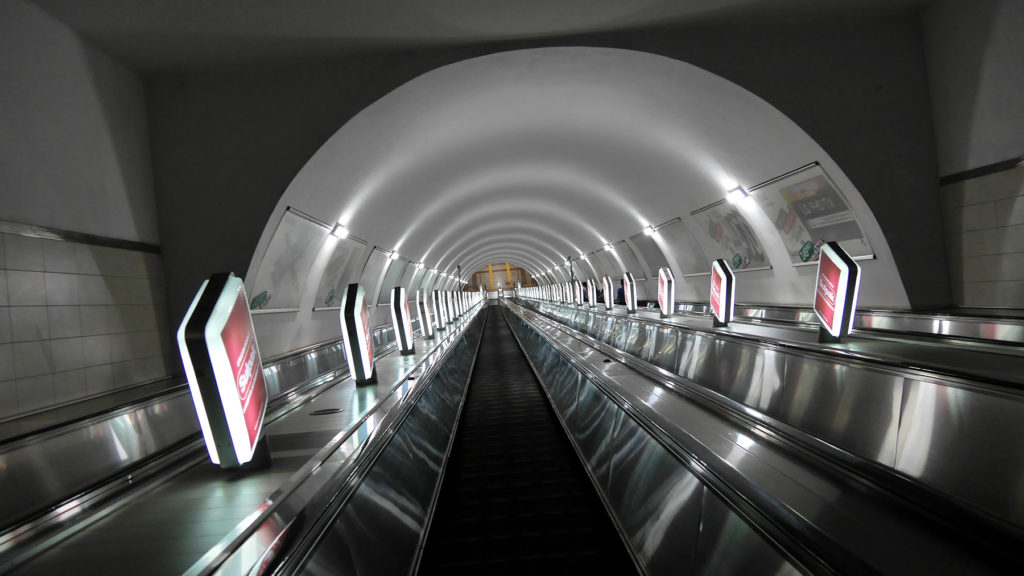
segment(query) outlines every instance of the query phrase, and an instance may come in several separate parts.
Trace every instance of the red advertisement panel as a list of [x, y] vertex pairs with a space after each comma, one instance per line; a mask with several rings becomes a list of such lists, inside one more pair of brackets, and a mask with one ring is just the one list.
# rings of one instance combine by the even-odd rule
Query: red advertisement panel
[[712, 310], [715, 315], [720, 321], [724, 321], [725, 310], [724, 309], [724, 296], [723, 292], [724, 284], [724, 278], [717, 266], [712, 266], [711, 292], [710, 297]]
[[[834, 333], [838, 322], [837, 314], [841, 316], [842, 311], [837, 309], [837, 296], [840, 285], [842, 270], [824, 250], [819, 263], [819, 270], [816, 287], [814, 309], [829, 330]], [[841, 302], [838, 306], [842, 306]]]
[[373, 373], [369, 368], [372, 364], [372, 360], [374, 356], [372, 332], [369, 322], [367, 307], [364, 302], [360, 302], [361, 314], [362, 330], [364, 337], [366, 351], [366, 355], [363, 361], [364, 370], [370, 372], [364, 375], [368, 378]]
[[659, 305], [662, 310], [666, 310], [667, 292], [668, 289], [666, 279], [664, 275], [659, 273], [658, 286], [658, 299]]
[[251, 445], [255, 446], [258, 440], [263, 418], [267, 395], [260, 358], [244, 292], [239, 290], [236, 302], [220, 335], [229, 360]]

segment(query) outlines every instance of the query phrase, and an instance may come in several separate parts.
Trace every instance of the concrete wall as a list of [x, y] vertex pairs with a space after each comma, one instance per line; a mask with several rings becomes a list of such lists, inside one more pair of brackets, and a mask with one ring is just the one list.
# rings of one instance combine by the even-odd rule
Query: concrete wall
[[[969, 3], [943, 0], [930, 8], [924, 17], [929, 73], [933, 99], [937, 152], [941, 175], [949, 176], [1024, 156], [1024, 45], [1019, 34], [1024, 28], [1024, 3], [1014, 0], [982, 0]], [[955, 305], [1024, 309], [1024, 167], [972, 177], [941, 186]]]
[[[151, 244], [159, 240], [150, 161], [144, 84], [140, 78], [83, 42], [75, 33], [31, 4], [18, 0], [0, 0], [0, 217], [0, 221], [41, 226]], [[14, 232], [0, 235], [0, 418], [10, 417], [91, 396], [167, 374], [168, 335], [160, 257], [153, 253], [45, 239]], [[5, 226], [8, 232], [25, 227]]]
[[1024, 25], [1024, 3], [1017, 0], [978, 0], [970, 2], [944, 0], [930, 7], [923, 16], [929, 76], [933, 101], [938, 162], [940, 175], [950, 175], [1024, 155], [1024, 41], [1020, 38]]
[[913, 307], [944, 306], [951, 301], [944, 249], [935, 250], [942, 231], [928, 89], [919, 16], [908, 14], [873, 18], [835, 20], [815, 24], [782, 22], [736, 29], [660, 30], [391, 54], [377, 53], [308, 66], [193, 75], [160, 79], [150, 83], [150, 113], [161, 230], [168, 277], [168, 297], [170, 318], [180, 318], [189, 298], [204, 277], [215, 270], [245, 271], [276, 202], [295, 174], [324, 141], [357, 112], [410, 79], [442, 65], [493, 52], [542, 45], [610, 46], [653, 52], [693, 63], [753, 91], [793, 119], [831, 155], [863, 194], [887, 237]]
[[0, 155], [0, 219], [150, 243], [159, 241], [151, 171], [144, 84], [140, 78], [82, 41], [76, 34], [35, 6], [19, 0], [0, 0]]

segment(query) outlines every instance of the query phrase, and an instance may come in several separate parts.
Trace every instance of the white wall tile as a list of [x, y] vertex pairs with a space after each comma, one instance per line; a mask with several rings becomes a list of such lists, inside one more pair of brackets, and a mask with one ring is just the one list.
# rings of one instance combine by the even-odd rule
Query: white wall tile
[[19, 412], [18, 408], [17, 387], [14, 381], [0, 383], [0, 418], [4, 418], [14, 416]]
[[1024, 195], [1024, 168], [1016, 168], [979, 177], [950, 186], [948, 192], [951, 196], [950, 200], [961, 205], [969, 205], [994, 201]]
[[44, 269], [48, 272], [76, 273], [78, 268], [77, 259], [77, 246], [75, 243], [57, 240], [43, 240]]
[[10, 270], [44, 271], [43, 247], [41, 239], [17, 235], [6, 235], [5, 244], [6, 268]]
[[8, 289], [8, 299], [11, 306], [46, 305], [45, 278], [42, 272], [8, 270], [6, 274]]
[[7, 281], [7, 275], [6, 270], [0, 270], [0, 306], [5, 306], [9, 305], [9, 301]]
[[9, 308], [5, 307], [0, 307], [0, 344], [3, 344], [11, 342], [12, 337]]
[[1024, 225], [1015, 225], [968, 232], [960, 236], [953, 236], [954, 242], [959, 242], [962, 246], [962, 256], [974, 256], [1024, 252]]
[[111, 347], [109, 335], [98, 335], [96, 336], [82, 336], [83, 358], [83, 362], [85, 366], [96, 366], [111, 363]]
[[13, 344], [13, 349], [15, 365], [15, 376], [20, 379], [52, 373], [53, 369], [52, 355], [49, 342], [45, 341], [37, 341], [33, 342], [17, 342]]
[[119, 388], [131, 385], [141, 381], [136, 377], [134, 361], [128, 360], [129, 361], [116, 362], [109, 365], [112, 371], [112, 384], [114, 388]]
[[110, 349], [110, 362], [121, 362], [135, 358], [133, 348], [136, 344], [138, 335], [134, 334], [120, 333], [109, 335]]
[[0, 344], [0, 381], [14, 380], [15, 374], [13, 354], [13, 345], [9, 344]]
[[1008, 280], [1024, 280], [1024, 253], [969, 257], [963, 260], [963, 278], [965, 282], [1003, 281]]
[[111, 367], [108, 363], [104, 365], [86, 368], [86, 386], [88, 394], [95, 394], [111, 390], [113, 385]]
[[19, 411], [24, 412], [45, 408], [54, 404], [53, 381], [51, 373], [28, 378], [22, 378], [15, 381], [17, 386], [18, 392]]
[[112, 303], [111, 292], [107, 282], [111, 280], [101, 276], [83, 275], [77, 277], [79, 303], [83, 305], [103, 305]]
[[143, 257], [144, 261], [145, 275], [148, 278], [163, 280], [162, 262], [160, 254], [145, 253]]
[[84, 369], [79, 369], [60, 372], [53, 374], [53, 381], [55, 402], [60, 403], [69, 402], [83, 397], [88, 394], [86, 383], [86, 375]]
[[82, 338], [65, 338], [52, 340], [50, 342], [53, 359], [54, 371], [58, 372], [75, 369], [83, 368], [83, 345]]
[[48, 305], [78, 305], [77, 275], [70, 274], [46, 272], [45, 274], [46, 296]]
[[76, 270], [77, 274], [97, 275], [103, 274], [101, 268], [98, 262], [99, 258], [97, 254], [101, 251], [103, 247], [81, 244], [76, 244]]
[[95, 306], [80, 306], [81, 327], [82, 335], [93, 335], [106, 334], [110, 333], [109, 315], [108, 310], [109, 306], [101, 305]]
[[48, 306], [47, 308], [51, 338], [60, 338], [77, 337], [82, 335], [81, 322], [81, 314], [79, 306]]
[[40, 340], [46, 340], [50, 338], [49, 321], [46, 306], [19, 306], [9, 308], [11, 325], [12, 341], [17, 342], [22, 342]]

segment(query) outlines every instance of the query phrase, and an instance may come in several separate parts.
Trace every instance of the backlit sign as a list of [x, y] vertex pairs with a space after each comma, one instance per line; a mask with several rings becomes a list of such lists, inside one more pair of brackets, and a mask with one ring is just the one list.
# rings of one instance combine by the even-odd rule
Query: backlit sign
[[627, 309], [627, 313], [636, 313], [637, 309], [637, 291], [635, 281], [633, 275], [627, 271], [623, 277], [623, 283], [625, 304]]
[[341, 302], [341, 311], [340, 316], [342, 333], [345, 344], [346, 356], [350, 372], [357, 384], [370, 383], [376, 382], [372, 334], [367, 307], [365, 301], [365, 290], [359, 283], [351, 283], [346, 289]]
[[597, 304], [596, 296], [597, 292], [596, 281], [594, 278], [590, 278], [587, 283], [587, 297], [588, 303], [590, 307], [595, 307]]
[[615, 292], [612, 279], [610, 276], [604, 276], [602, 280], [603, 286], [603, 297], [606, 310], [611, 310], [614, 304]]
[[658, 274], [658, 301], [662, 318], [674, 315], [675, 303], [675, 284], [674, 275], [670, 268], [664, 267], [659, 269]]
[[573, 290], [573, 304], [578, 306], [582, 305], [583, 301], [583, 292], [582, 283], [578, 280], [574, 280], [572, 284]]
[[251, 461], [261, 436], [264, 417], [268, 398], [258, 346], [242, 281], [232, 274], [214, 274], [202, 284], [177, 331], [178, 344], [201, 429], [211, 460], [225, 468], [235, 468]]
[[712, 263], [710, 302], [715, 326], [719, 327], [726, 326], [733, 318], [735, 299], [735, 283], [734, 276], [727, 262], [722, 259], [716, 259]]
[[434, 324], [431, 312], [431, 307], [428, 299], [422, 290], [416, 290], [416, 305], [421, 332], [424, 339], [432, 339], [434, 336]]
[[392, 289], [391, 308], [392, 323], [401, 354], [406, 355], [413, 354], [415, 351], [412, 325], [408, 307], [405, 288], [401, 286], [397, 286]]
[[836, 242], [826, 242], [821, 248], [815, 292], [814, 309], [825, 330], [828, 334], [837, 339], [851, 332], [859, 292], [860, 268]]
[[435, 323], [437, 330], [445, 330], [448, 323], [448, 318], [446, 308], [444, 302], [444, 297], [442, 292], [438, 290], [433, 290], [432, 295], [432, 300], [434, 308]]

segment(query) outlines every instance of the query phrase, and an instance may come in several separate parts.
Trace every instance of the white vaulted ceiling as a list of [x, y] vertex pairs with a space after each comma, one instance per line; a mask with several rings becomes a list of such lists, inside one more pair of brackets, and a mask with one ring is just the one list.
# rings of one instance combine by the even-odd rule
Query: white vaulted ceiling
[[[443, 67], [412, 80], [365, 109], [342, 127], [309, 161], [286, 190], [265, 229], [246, 278], [255, 279], [276, 226], [288, 206], [330, 223], [338, 221], [369, 243], [442, 271], [453, 272], [459, 264], [465, 276], [490, 262], [510, 261], [534, 273], [639, 233], [646, 222], [657, 224], [678, 216], [699, 235], [690, 212], [722, 199], [726, 191], [738, 184], [748, 187], [811, 162], [820, 162], [849, 201], [877, 253], [871, 266], [872, 284], [864, 289], [863, 301], [905, 307], [907, 298], [881, 231], [858, 192], [824, 151], [788, 118], [755, 95], [719, 77], [682, 62], [649, 54], [624, 50], [582, 47], [533, 49], [495, 54]], [[804, 270], [793, 269], [778, 238], [762, 237], [773, 269], [744, 275], [738, 300], [766, 302], [800, 302], [809, 298], [811, 287]], [[703, 294], [698, 278], [693, 294]]]

